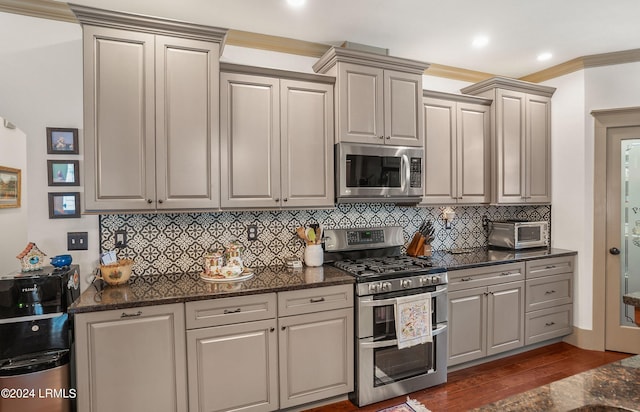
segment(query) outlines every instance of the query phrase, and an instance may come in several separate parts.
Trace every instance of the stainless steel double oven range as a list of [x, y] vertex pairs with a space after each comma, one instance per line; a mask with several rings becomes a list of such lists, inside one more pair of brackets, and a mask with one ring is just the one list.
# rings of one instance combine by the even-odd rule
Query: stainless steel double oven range
[[[429, 258], [417, 258], [401, 255], [401, 246], [405, 243], [401, 227], [385, 227], [362, 229], [338, 229], [325, 231], [325, 260], [355, 276], [356, 324], [356, 379], [355, 390], [350, 397], [355, 404], [361, 406], [398, 396], [446, 382], [447, 372], [447, 286], [448, 278], [446, 270], [432, 266]], [[411, 295], [426, 295], [431, 295], [432, 325], [432, 341], [398, 350], [395, 328], [395, 311], [398, 298]]]

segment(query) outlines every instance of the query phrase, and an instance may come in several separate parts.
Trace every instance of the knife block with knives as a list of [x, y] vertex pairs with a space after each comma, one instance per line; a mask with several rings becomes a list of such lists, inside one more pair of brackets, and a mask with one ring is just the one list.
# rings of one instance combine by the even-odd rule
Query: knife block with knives
[[433, 239], [434, 229], [431, 222], [427, 221], [422, 223], [418, 230], [414, 235], [406, 250], [406, 254], [414, 257], [418, 256], [422, 256], [430, 254], [431, 250], [430, 244]]

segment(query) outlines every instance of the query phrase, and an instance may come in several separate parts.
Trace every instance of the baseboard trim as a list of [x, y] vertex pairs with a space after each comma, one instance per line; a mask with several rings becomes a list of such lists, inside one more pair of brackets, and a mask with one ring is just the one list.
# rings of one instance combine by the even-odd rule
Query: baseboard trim
[[563, 341], [567, 343], [582, 349], [588, 350], [603, 351], [605, 350], [604, 344], [604, 340], [595, 333], [594, 330], [589, 330], [578, 328], [574, 326], [572, 334], [569, 335], [563, 338]]

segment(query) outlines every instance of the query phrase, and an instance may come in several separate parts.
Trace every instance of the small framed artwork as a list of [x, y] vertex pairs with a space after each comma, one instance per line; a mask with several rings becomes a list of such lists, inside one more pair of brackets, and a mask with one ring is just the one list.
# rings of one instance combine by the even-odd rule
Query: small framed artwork
[[21, 203], [21, 170], [2, 166], [0, 166], [0, 208], [19, 208]]
[[75, 160], [47, 160], [48, 186], [79, 186], [79, 161]]
[[65, 218], [80, 218], [80, 196], [79, 192], [57, 192], [55, 193], [48, 193], [49, 217], [50, 219]]
[[79, 154], [78, 141], [78, 128], [54, 128], [46, 127], [47, 135], [47, 154]]

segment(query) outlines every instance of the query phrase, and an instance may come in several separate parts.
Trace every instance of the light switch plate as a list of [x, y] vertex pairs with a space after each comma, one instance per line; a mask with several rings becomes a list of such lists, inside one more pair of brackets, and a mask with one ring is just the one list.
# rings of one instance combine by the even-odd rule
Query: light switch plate
[[88, 250], [88, 232], [67, 232], [67, 250]]

